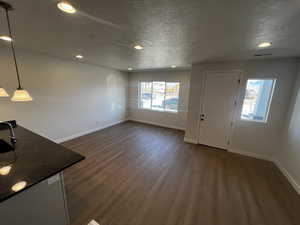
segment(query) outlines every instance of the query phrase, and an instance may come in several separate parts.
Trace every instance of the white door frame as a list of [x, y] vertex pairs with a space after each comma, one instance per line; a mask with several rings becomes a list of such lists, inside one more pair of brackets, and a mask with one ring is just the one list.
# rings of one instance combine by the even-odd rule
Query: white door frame
[[[244, 81], [244, 74], [242, 70], [208, 70], [203, 72], [202, 77], [202, 81], [200, 97], [200, 103], [198, 119], [197, 128], [198, 132], [197, 133], [197, 144], [201, 144], [200, 141], [200, 136], [201, 128], [200, 130], [201, 122], [201, 115], [203, 111], [203, 105], [205, 96], [205, 93], [206, 79], [209, 73], [238, 73], [239, 77], [239, 83], [237, 88], [237, 92], [235, 98], [236, 106], [233, 113], [232, 118], [232, 125], [229, 134], [229, 142], [231, 145], [232, 141], [232, 136], [234, 129], [236, 125], [236, 121], [238, 120], [238, 112], [240, 111], [239, 106], [242, 89]], [[228, 150], [230, 150], [230, 144], [227, 149]]]

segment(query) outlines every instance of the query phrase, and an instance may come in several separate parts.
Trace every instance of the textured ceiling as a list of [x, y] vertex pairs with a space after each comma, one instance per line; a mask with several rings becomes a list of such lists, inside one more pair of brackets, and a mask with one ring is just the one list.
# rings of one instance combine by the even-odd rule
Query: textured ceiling
[[[55, 0], [6, 0], [17, 9], [10, 14], [16, 39], [17, 48], [21, 48], [64, 58], [75, 60], [74, 55], [82, 53], [84, 62], [124, 70], [130, 67], [137, 69], [166, 68], [172, 65], [185, 66], [197, 62], [243, 59], [251, 59], [255, 53], [272, 53], [273, 55], [267, 57], [291, 57], [300, 55], [300, 0], [69, 0], [79, 12], [72, 15], [64, 13], [57, 9]], [[0, 30], [1, 34], [7, 33], [4, 12], [0, 16]], [[273, 43], [272, 47], [264, 50], [258, 50], [257, 44], [264, 41], [269, 41]], [[142, 44], [145, 48], [140, 51], [133, 49], [133, 45], [137, 43]], [[1, 40], [2, 45], [8, 45]]]

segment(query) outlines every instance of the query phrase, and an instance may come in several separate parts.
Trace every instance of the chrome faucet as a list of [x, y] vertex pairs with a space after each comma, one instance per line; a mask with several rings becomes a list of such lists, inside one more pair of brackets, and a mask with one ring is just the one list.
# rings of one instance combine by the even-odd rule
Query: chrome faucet
[[1, 122], [0, 120], [0, 124], [7, 125], [9, 128], [10, 132], [10, 136], [9, 136], [11, 144], [14, 145], [17, 141], [13, 127], [13, 125], [9, 122]]

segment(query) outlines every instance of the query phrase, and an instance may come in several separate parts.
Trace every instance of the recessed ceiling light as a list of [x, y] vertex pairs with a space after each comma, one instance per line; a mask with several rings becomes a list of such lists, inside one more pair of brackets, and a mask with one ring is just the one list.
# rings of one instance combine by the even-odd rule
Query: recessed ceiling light
[[171, 68], [176, 68], [176, 65], [172, 65]]
[[76, 58], [81, 59], [84, 57], [81, 55], [76, 55]]
[[132, 68], [128, 68], [129, 72], [130, 71], [134, 70]]
[[273, 44], [270, 42], [264, 42], [262, 43], [261, 43], [257, 46], [260, 48], [264, 48], [269, 47]]
[[8, 36], [0, 36], [0, 39], [5, 41], [12, 42], [12, 38]]
[[59, 9], [67, 13], [73, 14], [76, 13], [76, 9], [69, 3], [65, 1], [62, 1], [58, 3], [57, 6]]
[[138, 50], [142, 50], [144, 47], [140, 45], [135, 45], [134, 48]]

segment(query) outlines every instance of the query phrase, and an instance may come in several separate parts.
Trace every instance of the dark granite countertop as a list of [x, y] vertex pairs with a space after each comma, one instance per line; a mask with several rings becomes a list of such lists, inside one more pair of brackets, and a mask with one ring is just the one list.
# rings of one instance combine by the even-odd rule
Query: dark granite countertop
[[[0, 153], [0, 203], [1, 202], [54, 175], [76, 163], [84, 159], [84, 157], [79, 154], [34, 133], [20, 126], [19, 126], [14, 129], [16, 134], [17, 142], [15, 148], [15, 152]], [[2, 139], [9, 143], [9, 130], [0, 130], [0, 139]], [[21, 190], [16, 192], [11, 189], [16, 184], [24, 181], [26, 182], [26, 187]], [[11, 170], [1, 170], [5, 166], [9, 166]]]

